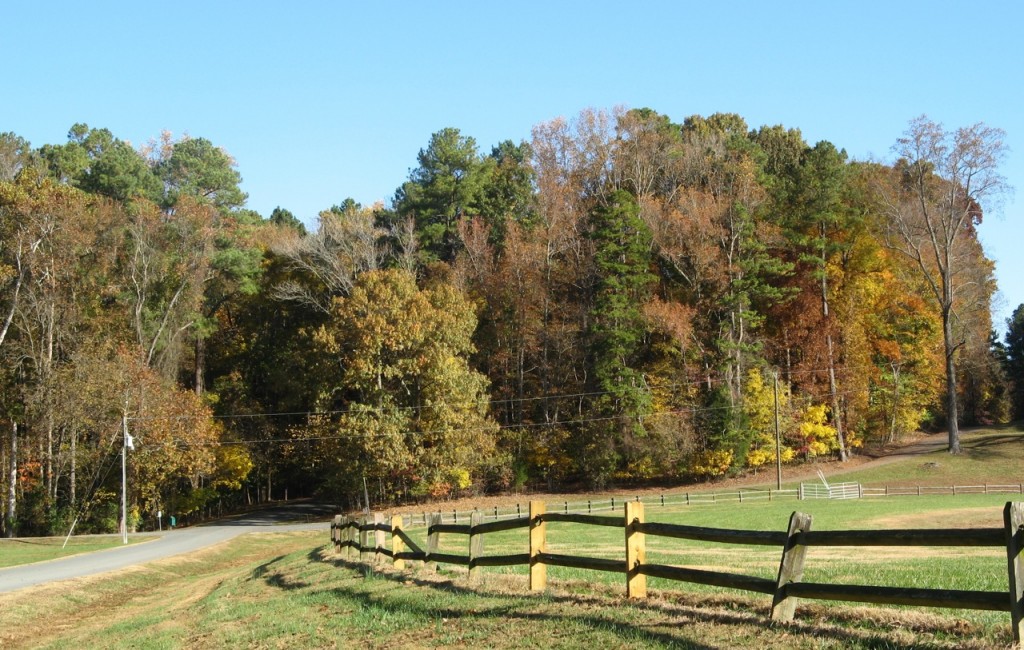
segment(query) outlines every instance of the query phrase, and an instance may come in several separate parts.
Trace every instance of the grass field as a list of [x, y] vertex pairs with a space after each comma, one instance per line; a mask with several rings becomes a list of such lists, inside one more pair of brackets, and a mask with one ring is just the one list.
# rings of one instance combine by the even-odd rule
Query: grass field
[[998, 648], [1008, 643], [1008, 625], [992, 627], [961, 617], [903, 610], [813, 604], [801, 608], [795, 625], [768, 626], [765, 599], [690, 589], [653, 590], [647, 602], [627, 602], [618, 585], [565, 575], [543, 595], [528, 595], [524, 577], [489, 573], [481, 587], [471, 587], [461, 572], [413, 570], [398, 574], [384, 569], [366, 576], [323, 544], [323, 534], [286, 533], [244, 536], [194, 556], [162, 561], [129, 571], [0, 595], [0, 648], [104, 647], [109, 648], [339, 647], [408, 648], [439, 647], [664, 648], [769, 647], [806, 648]]
[[[958, 610], [863, 606], [802, 600], [794, 625], [769, 625], [769, 596], [651, 579], [647, 601], [626, 601], [623, 575], [550, 567], [548, 592], [528, 594], [525, 568], [485, 569], [483, 584], [471, 585], [464, 569], [444, 566], [436, 572], [418, 566], [396, 573], [384, 565], [371, 572], [332, 550], [324, 533], [279, 533], [244, 536], [206, 551], [111, 574], [0, 594], [0, 647], [218, 648], [227, 647], [442, 647], [775, 648], [1004, 648], [1010, 644], [1009, 614]], [[1001, 527], [1001, 505], [1018, 495], [959, 495], [881, 498], [847, 501], [759, 501], [729, 504], [646, 508], [646, 520], [752, 530], [784, 530], [793, 509], [811, 513], [815, 530], [906, 528]], [[1006, 554], [999, 549], [945, 548], [904, 549], [810, 548], [804, 577], [805, 581], [997, 591], [1006, 589]], [[974, 434], [963, 457], [953, 458], [941, 452], [845, 475], [843, 481], [902, 480], [915, 485], [918, 467], [939, 485], [997, 483], [1024, 474], [1023, 436], [1016, 430]], [[648, 537], [647, 561], [775, 578], [781, 549], [691, 542]], [[548, 551], [620, 559], [624, 558], [622, 529], [549, 523]], [[525, 529], [487, 535], [485, 554], [524, 553], [527, 545]], [[442, 534], [442, 552], [465, 554], [467, 537]], [[425, 547], [423, 528], [409, 531]]]
[[[122, 537], [118, 535], [104, 535], [100, 536], [92, 536], [72, 537], [64, 548], [64, 538], [26, 538], [0, 539], [0, 568], [55, 559], [83, 553], [101, 550], [122, 545]], [[129, 543], [137, 543], [146, 539], [138, 537], [129, 537]]]

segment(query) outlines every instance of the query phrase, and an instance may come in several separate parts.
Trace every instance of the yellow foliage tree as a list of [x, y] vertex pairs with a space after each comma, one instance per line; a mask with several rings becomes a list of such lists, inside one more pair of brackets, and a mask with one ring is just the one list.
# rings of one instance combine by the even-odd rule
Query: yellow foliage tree
[[[782, 462], [790, 462], [795, 456], [795, 451], [784, 443], [779, 451], [776, 443], [775, 426], [775, 394], [774, 387], [766, 381], [761, 369], [754, 368], [749, 370], [744, 387], [744, 407], [752, 433], [752, 438], [745, 460], [746, 466], [756, 468], [774, 461], [781, 450]], [[781, 433], [785, 433], [788, 417], [790, 397], [788, 389], [778, 391], [778, 402]]]

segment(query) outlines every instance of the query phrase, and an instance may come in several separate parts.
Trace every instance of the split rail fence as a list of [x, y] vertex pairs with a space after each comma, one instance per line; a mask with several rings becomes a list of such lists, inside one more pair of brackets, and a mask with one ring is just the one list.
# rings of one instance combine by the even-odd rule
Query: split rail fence
[[[570, 514], [612, 512], [618, 511], [626, 501], [642, 502], [649, 506], [669, 509], [763, 501], [824, 499], [831, 498], [865, 498], [911, 496], [989, 494], [1024, 494], [1024, 483], [953, 486], [930, 486], [870, 487], [855, 483], [834, 484], [828, 487], [813, 483], [803, 483], [797, 488], [775, 489], [743, 489], [715, 492], [676, 493], [652, 495], [617, 496], [581, 501], [569, 501], [547, 502], [548, 511]], [[440, 514], [443, 523], [467, 523], [474, 512], [482, 512], [485, 519], [496, 520], [520, 518], [528, 512], [528, 504], [517, 503], [513, 506], [495, 507], [482, 510], [442, 510], [407, 512], [406, 525], [427, 525], [431, 514]]]
[[[624, 517], [547, 511], [544, 502], [532, 501], [527, 516], [484, 522], [483, 512], [473, 512], [468, 523], [443, 523], [439, 512], [429, 515], [426, 550], [421, 548], [409, 537], [402, 515], [395, 515], [386, 523], [382, 513], [353, 517], [337, 515], [331, 525], [331, 539], [337, 550], [358, 555], [362, 562], [379, 563], [390, 557], [396, 570], [406, 569], [406, 561], [420, 561], [432, 566], [443, 563], [467, 566], [471, 580], [480, 580], [482, 567], [528, 565], [530, 591], [543, 591], [546, 587], [548, 565], [620, 573], [626, 575], [626, 593], [629, 598], [646, 598], [646, 578], [650, 577], [757, 592], [772, 596], [771, 621], [791, 622], [799, 598], [1010, 612], [1013, 642], [1021, 644], [1024, 631], [1024, 503], [1006, 502], [1003, 528], [811, 531], [812, 516], [794, 511], [786, 532], [735, 530], [650, 522], [645, 522], [643, 502], [631, 501], [624, 503]], [[876, 546], [921, 547], [1002, 547], [1007, 551], [1008, 591], [982, 591], [809, 583], [803, 580], [806, 553], [809, 547], [871, 547]], [[646, 539], [647, 535], [718, 543], [782, 547], [782, 554], [776, 579], [646, 562]], [[622, 528], [625, 533], [625, 557], [621, 560], [550, 553], [546, 550], [547, 525], [566, 523]], [[529, 553], [484, 555], [484, 535], [521, 528], [529, 530]], [[439, 552], [441, 534], [468, 536], [468, 553], [463, 555]]]

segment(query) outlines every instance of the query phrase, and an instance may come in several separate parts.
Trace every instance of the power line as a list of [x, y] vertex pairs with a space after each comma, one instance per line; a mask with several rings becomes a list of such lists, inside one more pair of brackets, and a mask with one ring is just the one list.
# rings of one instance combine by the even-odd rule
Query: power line
[[[598, 397], [615, 394], [615, 391], [604, 390], [555, 395], [546, 395], [516, 398], [495, 398], [483, 400], [468, 400], [461, 402], [439, 402], [428, 405], [398, 406], [388, 407], [388, 411], [395, 413], [408, 411], [412, 412], [440, 408], [467, 408], [544, 401], [573, 400], [588, 397]], [[373, 411], [373, 407], [334, 409], [319, 411], [299, 411], [260, 413], [256, 412], [213, 415], [188, 414], [159, 416], [133, 416], [128, 418], [129, 422], [138, 421], [207, 419], [222, 420], [300, 417], [318, 417], [343, 415]], [[667, 390], [711, 384], [722, 386], [726, 381], [719, 377], [705, 378], [674, 382], [657, 386], [661, 390]], [[789, 375], [801, 375], [827, 373], [827, 369], [790, 370]], [[852, 368], [856, 370], [874, 366], [861, 366]], [[846, 371], [852, 369], [847, 365]]]

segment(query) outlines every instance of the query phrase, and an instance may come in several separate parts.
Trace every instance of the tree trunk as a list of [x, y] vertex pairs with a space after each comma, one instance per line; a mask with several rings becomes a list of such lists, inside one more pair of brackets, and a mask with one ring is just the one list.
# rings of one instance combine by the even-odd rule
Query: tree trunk
[[833, 419], [837, 434], [837, 441], [839, 449], [839, 460], [844, 463], [848, 458], [848, 454], [842, 422], [835, 371], [834, 350], [830, 321], [828, 294], [828, 281], [826, 249], [826, 237], [825, 224], [821, 223], [819, 232], [822, 244], [821, 271], [821, 281], [820, 285], [821, 291], [824, 330], [826, 338], [828, 361], [829, 389], [832, 403]]
[[197, 336], [195, 344], [195, 394], [201, 396], [205, 393], [205, 339], [201, 336]]
[[74, 510], [76, 506], [76, 473], [77, 467], [77, 428], [72, 428], [70, 444], [70, 456], [69, 497], [70, 507]]
[[961, 454], [958, 425], [958, 407], [955, 360], [956, 346], [953, 341], [951, 315], [948, 310], [944, 310], [943, 317], [943, 326], [946, 368], [948, 439], [949, 443], [948, 452], [952, 454]]
[[12, 539], [15, 535], [16, 509], [17, 501], [16, 497], [17, 477], [17, 443], [18, 427], [16, 422], [13, 421], [11, 435], [9, 483], [7, 501], [7, 510], [5, 524], [6, 536]]

